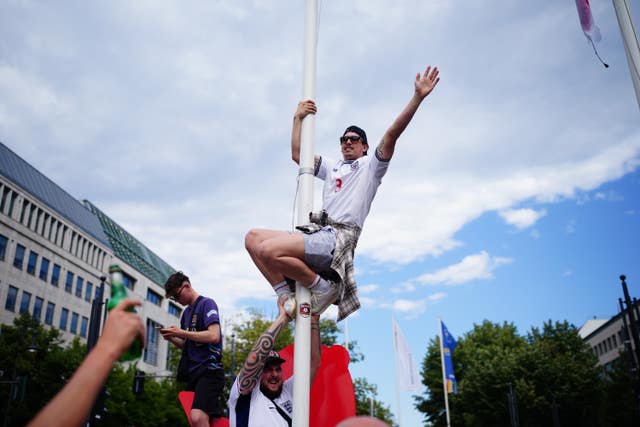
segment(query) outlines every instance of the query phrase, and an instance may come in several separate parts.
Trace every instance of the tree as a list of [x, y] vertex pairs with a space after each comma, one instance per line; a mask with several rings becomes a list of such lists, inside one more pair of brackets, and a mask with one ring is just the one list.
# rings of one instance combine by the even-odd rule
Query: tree
[[597, 409], [601, 400], [601, 387], [600, 370], [596, 365], [598, 360], [590, 348], [577, 333], [577, 328], [567, 322], [553, 322], [549, 319], [540, 330], [534, 327], [527, 335], [527, 351], [521, 354], [519, 361], [519, 377], [516, 383], [516, 394], [523, 397], [518, 399], [521, 404], [521, 418], [527, 421], [521, 425], [542, 426], [550, 425], [552, 419], [550, 414], [553, 409], [562, 426], [598, 426]]
[[[22, 378], [20, 383], [3, 385], [0, 391], [0, 401], [9, 403], [0, 407], [3, 419], [8, 416], [7, 425], [25, 425], [59, 390], [66, 380], [70, 378], [84, 356], [84, 350], [78, 340], [63, 348], [61, 334], [57, 329], [45, 329], [27, 313], [23, 313], [14, 320], [14, 325], [2, 325], [0, 335], [0, 365], [3, 370], [2, 381], [14, 381]], [[11, 390], [17, 391], [18, 400], [11, 400]]]
[[637, 403], [635, 399], [631, 371], [631, 363], [630, 359], [633, 355], [623, 350], [620, 355], [602, 375], [602, 383], [603, 397], [599, 408], [600, 412], [600, 427], [630, 427], [640, 425], [640, 420], [637, 412]]
[[355, 378], [354, 385], [356, 400], [356, 415], [371, 415], [371, 407], [373, 404], [373, 416], [385, 422], [391, 426], [396, 427], [397, 425], [395, 421], [394, 416], [388, 405], [385, 405], [377, 399], [377, 386], [368, 382], [365, 378]]
[[[590, 349], [578, 335], [575, 327], [565, 322], [546, 322], [542, 329], [534, 328], [524, 337], [520, 336], [513, 324], [505, 323], [500, 325], [485, 321], [481, 325], [477, 325], [459, 341], [453, 356], [455, 373], [460, 391], [458, 395], [449, 394], [449, 402], [452, 424], [460, 426], [510, 426], [507, 392], [510, 383], [514, 386], [521, 427], [552, 426], [552, 407], [556, 408], [563, 427], [598, 425], [597, 409], [601, 398], [601, 383], [595, 357]], [[425, 415], [425, 421], [437, 426], [445, 426], [444, 402], [438, 338], [430, 341], [422, 366], [423, 383], [428, 387], [425, 395], [416, 398], [416, 408]]]
[[[459, 341], [453, 355], [453, 364], [460, 393], [448, 395], [451, 421], [454, 425], [485, 426], [498, 426], [509, 420], [506, 392], [509, 382], [513, 380], [512, 372], [517, 362], [517, 354], [526, 344], [525, 340], [517, 335], [516, 327], [507, 323], [500, 325], [486, 321], [479, 325], [474, 325], [474, 329]], [[423, 361], [422, 368], [423, 383], [427, 388], [426, 395], [416, 397], [416, 408], [425, 415], [425, 422], [429, 422], [436, 426], [446, 426], [446, 421], [439, 340], [437, 336], [429, 342], [427, 353]]]

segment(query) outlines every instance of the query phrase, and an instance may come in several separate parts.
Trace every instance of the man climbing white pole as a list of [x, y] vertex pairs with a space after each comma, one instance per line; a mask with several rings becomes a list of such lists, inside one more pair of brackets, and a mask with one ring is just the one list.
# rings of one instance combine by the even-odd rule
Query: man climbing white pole
[[[313, 215], [309, 224], [296, 227], [304, 233], [257, 229], [250, 230], [245, 239], [245, 245], [256, 265], [274, 289], [279, 298], [289, 298], [292, 294], [286, 278], [293, 279], [311, 290], [311, 311], [315, 314], [320, 314], [332, 303], [338, 304], [338, 321], [360, 308], [354, 276], [353, 257], [359, 235], [381, 181], [387, 170], [395, 149], [397, 140], [410, 122], [423, 101], [440, 81], [438, 68], [428, 66], [423, 74], [417, 73], [414, 82], [414, 92], [408, 103], [387, 130], [372, 155], [368, 154], [369, 144], [365, 131], [356, 125], [348, 126], [339, 139], [342, 157], [341, 161], [314, 155], [313, 174], [324, 181], [322, 212]], [[309, 99], [300, 102], [294, 115], [291, 146], [293, 161], [301, 164], [301, 138], [303, 122], [318, 113], [314, 100]]]

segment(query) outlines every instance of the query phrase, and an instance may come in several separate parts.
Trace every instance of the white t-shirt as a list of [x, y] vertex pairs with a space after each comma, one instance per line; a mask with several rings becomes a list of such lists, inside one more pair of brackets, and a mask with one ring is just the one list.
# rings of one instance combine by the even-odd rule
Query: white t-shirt
[[371, 204], [383, 177], [388, 169], [389, 161], [380, 160], [376, 155], [371, 156], [367, 155], [352, 161], [338, 160], [322, 157], [316, 177], [324, 180], [323, 195], [323, 209], [327, 211], [329, 217], [338, 222], [358, 225], [361, 229], [370, 209]]
[[[288, 427], [288, 423], [280, 414], [275, 407], [273, 402], [261, 392], [259, 382], [254, 388], [250, 394], [243, 396], [240, 395], [238, 387], [238, 380], [237, 377], [231, 389], [228, 402], [229, 412], [229, 423], [230, 427]], [[282, 393], [274, 401], [289, 417], [293, 417], [293, 376], [283, 382]]]

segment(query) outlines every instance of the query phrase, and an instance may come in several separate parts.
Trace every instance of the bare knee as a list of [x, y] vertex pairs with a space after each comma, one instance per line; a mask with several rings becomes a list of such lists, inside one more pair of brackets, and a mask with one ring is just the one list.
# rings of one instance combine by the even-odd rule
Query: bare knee
[[258, 244], [259, 244], [261, 240], [260, 235], [260, 231], [256, 229], [250, 229], [245, 236], [245, 246], [246, 250], [252, 254], [256, 252], [256, 248]]

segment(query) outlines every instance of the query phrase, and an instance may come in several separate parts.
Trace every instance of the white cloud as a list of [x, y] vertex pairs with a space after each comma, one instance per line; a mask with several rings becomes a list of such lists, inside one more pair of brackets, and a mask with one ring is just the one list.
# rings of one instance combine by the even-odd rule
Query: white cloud
[[398, 299], [393, 302], [392, 307], [393, 310], [401, 313], [409, 315], [411, 317], [415, 317], [424, 312], [426, 308], [426, 302], [424, 299], [418, 300], [412, 300]]
[[532, 226], [542, 217], [546, 216], [546, 210], [543, 209], [539, 211], [532, 209], [508, 209], [499, 212], [499, 215], [509, 224], [514, 226], [519, 229], [524, 229]]
[[[243, 236], [252, 227], [290, 229], [297, 168], [290, 162], [288, 148], [291, 117], [300, 94], [302, 76], [301, 43], [303, 8], [276, 1], [190, 3], [187, 8], [178, 2], [89, 2], [77, 8], [17, 1], [4, 5], [0, 20], [0, 124], [3, 142], [76, 197], [88, 198], [175, 267], [185, 270], [203, 292], [216, 298], [224, 309], [235, 310], [251, 300], [270, 302], [273, 293], [243, 250]], [[575, 10], [563, 6], [522, 3], [517, 6], [494, 1], [464, 5], [444, 0], [390, 5], [384, 0], [324, 3], [319, 23], [316, 152], [338, 156], [337, 136], [347, 124], [360, 123], [373, 141], [379, 139], [410, 97], [415, 73], [431, 62], [440, 66], [442, 80], [402, 136], [367, 220], [357, 251], [378, 272], [401, 272], [407, 267], [422, 268], [421, 261], [464, 246], [459, 230], [488, 212], [500, 212], [508, 223], [519, 228], [533, 227], [549, 203], [569, 198], [588, 202], [589, 197], [616, 200], [598, 187], [638, 168], [640, 151], [637, 111], [626, 67], [613, 67], [605, 73], [591, 65], [592, 52], [574, 48], [579, 31], [565, 23], [575, 19]], [[483, 252], [441, 271], [423, 276], [423, 280], [452, 284], [489, 276], [504, 260]], [[413, 282], [393, 286], [392, 292], [413, 292]], [[577, 83], [570, 70], [579, 70], [581, 78]], [[468, 32], [454, 31], [462, 24]], [[622, 49], [614, 50], [625, 61]]]
[[371, 284], [372, 285], [368, 285], [358, 286], [358, 293], [364, 295], [372, 293], [379, 289], [379, 285]]
[[570, 219], [572, 220], [569, 220], [565, 227], [565, 233], [568, 234], [572, 234], [576, 232], [576, 220], [574, 219]]
[[428, 296], [428, 301], [433, 302], [437, 302], [447, 297], [447, 294], [443, 292], [437, 292], [439, 293], [435, 293]]
[[391, 290], [392, 293], [399, 293], [412, 292], [416, 290], [416, 288], [414, 284], [410, 282], [404, 282], [392, 287]]
[[426, 285], [435, 285], [439, 284], [448, 285], [457, 285], [476, 280], [484, 280], [493, 278], [493, 273], [495, 269], [502, 265], [510, 263], [512, 259], [501, 257], [491, 257], [485, 250], [477, 254], [466, 256], [460, 263], [452, 265], [432, 273], [422, 275], [416, 278], [415, 281]]

